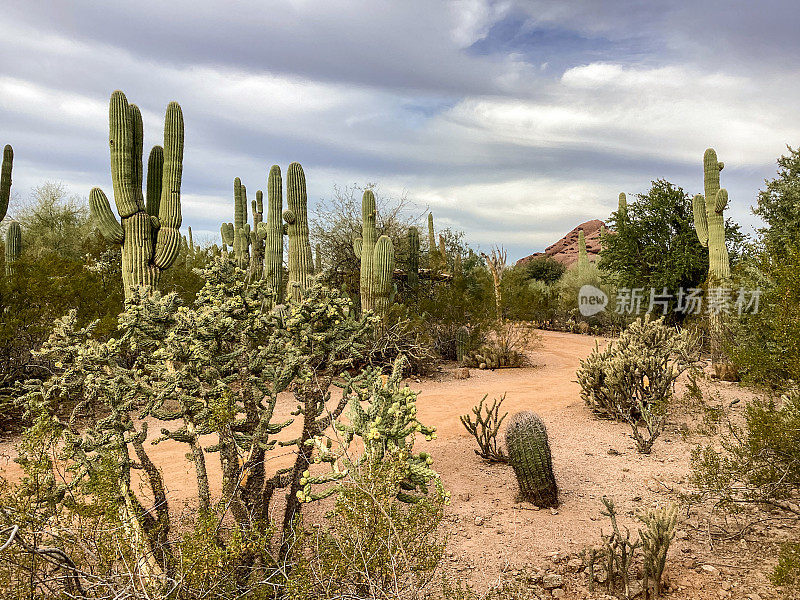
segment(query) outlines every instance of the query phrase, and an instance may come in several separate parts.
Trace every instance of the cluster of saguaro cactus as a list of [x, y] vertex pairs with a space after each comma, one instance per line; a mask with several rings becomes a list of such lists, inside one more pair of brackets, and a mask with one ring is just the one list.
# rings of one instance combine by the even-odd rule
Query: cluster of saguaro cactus
[[533, 503], [540, 508], [553, 507], [558, 505], [558, 491], [553, 471], [551, 453], [546, 429], [544, 423], [534, 412], [524, 411], [513, 414], [506, 428], [506, 441], [507, 453], [518, 482], [522, 499]]
[[361, 307], [363, 311], [373, 310], [380, 314], [384, 314], [393, 301], [394, 291], [393, 277], [395, 262], [393, 243], [388, 236], [382, 236], [377, 240], [376, 217], [376, 204], [373, 190], [365, 190], [362, 197], [362, 236], [354, 239], [353, 246], [354, 252], [359, 253], [361, 258], [360, 277], [360, 289]]
[[129, 103], [122, 91], [116, 91], [111, 95], [109, 111], [111, 170], [115, 202], [121, 223], [117, 221], [106, 196], [100, 188], [93, 188], [90, 194], [90, 209], [100, 231], [109, 242], [122, 244], [122, 274], [126, 298], [130, 298], [132, 289], [139, 286], [156, 287], [162, 271], [170, 267], [178, 256], [181, 242], [181, 209], [180, 194], [184, 139], [183, 115], [180, 107], [175, 101], [169, 104], [166, 111], [164, 134], [164, 146], [154, 146], [149, 156], [145, 198], [142, 190], [143, 178], [142, 154], [143, 144], [143, 128], [141, 112], [137, 106]]

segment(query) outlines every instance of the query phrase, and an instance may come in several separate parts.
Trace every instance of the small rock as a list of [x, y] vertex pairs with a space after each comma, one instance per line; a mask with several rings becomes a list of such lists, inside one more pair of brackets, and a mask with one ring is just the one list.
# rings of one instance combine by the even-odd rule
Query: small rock
[[554, 588], [551, 593], [553, 598], [563, 598], [565, 594], [564, 590], [560, 588]]
[[471, 499], [471, 495], [468, 493], [461, 493], [463, 494], [459, 494], [458, 497], [461, 501], [467, 502]]
[[609, 448], [607, 452], [608, 455], [616, 456], [620, 455], [620, 452], [613, 448]]
[[630, 583], [629, 588], [629, 593], [628, 598], [634, 598], [642, 594], [644, 589], [642, 583], [639, 581], [635, 580]]
[[485, 521], [483, 517], [481, 516], [476, 516], [474, 522], [476, 526], [481, 526], [483, 525]]
[[545, 589], [550, 590], [561, 587], [563, 584], [563, 580], [562, 576], [556, 573], [548, 572], [543, 576], [542, 581], [542, 585]]
[[702, 570], [709, 573], [713, 573], [717, 572], [717, 570], [714, 566], [707, 564], [705, 564], [701, 566]]
[[470, 377], [470, 372], [468, 368], [464, 367], [462, 368], [457, 368], [455, 371], [455, 379], [460, 380], [466, 379]]
[[557, 515], [559, 514], [557, 509], [553, 508], [551, 508], [550, 511], [552, 515]]
[[579, 558], [573, 558], [568, 561], [567, 566], [567, 570], [570, 572], [576, 573], [580, 571], [583, 567], [583, 561]]
[[761, 600], [761, 596], [757, 593], [752, 593], [748, 596], [748, 600]]
[[684, 530], [678, 530], [675, 535], [676, 539], [680, 540], [684, 540], [688, 538], [688, 533]]

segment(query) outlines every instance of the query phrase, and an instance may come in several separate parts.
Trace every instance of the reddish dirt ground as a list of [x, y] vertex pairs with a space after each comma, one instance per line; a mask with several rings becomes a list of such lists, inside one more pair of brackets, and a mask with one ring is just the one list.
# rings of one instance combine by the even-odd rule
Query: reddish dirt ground
[[[610, 529], [600, 500], [604, 495], [614, 498], [623, 524], [636, 533], [635, 512], [676, 500], [680, 491], [686, 491], [691, 449], [703, 439], [695, 432], [700, 413], [678, 411], [648, 457], [637, 453], [626, 425], [595, 419], [581, 401], [575, 375], [580, 360], [605, 339], [549, 331], [541, 332], [541, 344], [529, 353], [532, 367], [492, 371], [471, 370], [471, 378], [456, 381], [453, 366], [445, 367], [432, 379], [408, 381], [411, 387], [421, 391], [418, 402], [420, 421], [438, 427], [438, 440], [420, 441], [417, 448], [428, 450], [453, 500], [444, 520], [449, 539], [444, 572], [468, 582], [479, 592], [504, 581], [550, 570], [564, 574], [564, 598], [604, 597], [600, 592], [591, 597], [580, 574], [570, 573], [567, 564], [584, 546], [598, 544], [600, 529]], [[798, 533], [789, 529], [764, 525], [751, 529], [744, 539], [721, 540], [709, 523], [718, 521], [705, 506], [683, 508], [666, 573], [670, 587], [667, 597], [677, 599], [764, 599], [781, 597], [764, 576], [772, 568], [777, 540]], [[490, 399], [506, 394], [503, 411], [533, 410], [540, 415], [548, 428], [561, 504], [557, 510], [535, 510], [532, 505], [516, 502], [517, 485], [510, 466], [486, 463], [474, 453], [475, 443], [459, 421], [487, 393]], [[174, 507], [191, 506], [195, 493], [193, 467], [183, 458], [187, 447], [170, 441], [152, 448], [151, 457], [163, 471]], [[752, 397], [752, 393], [732, 384], [705, 382], [700, 383], [709, 404]], [[281, 397], [281, 413], [288, 414], [294, 405], [290, 396]], [[212, 482], [219, 482], [217, 460], [208, 460]], [[13, 458], [13, 441], [0, 443], [0, 453]], [[271, 458], [276, 466], [290, 463], [289, 453]], [[5, 473], [13, 479], [17, 465], [5, 459]], [[161, 424], [152, 421], [150, 431], [157, 431]]]

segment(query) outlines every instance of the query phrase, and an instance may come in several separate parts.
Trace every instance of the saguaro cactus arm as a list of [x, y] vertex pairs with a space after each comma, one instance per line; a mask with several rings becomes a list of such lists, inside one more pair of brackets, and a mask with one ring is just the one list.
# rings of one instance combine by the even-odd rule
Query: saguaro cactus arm
[[103, 236], [111, 243], [123, 244], [124, 236], [123, 228], [117, 220], [116, 217], [111, 209], [109, 201], [103, 191], [99, 188], [93, 188], [90, 193], [89, 199], [90, 207], [90, 211], [94, 216], [95, 223]]
[[704, 247], [708, 247], [708, 226], [706, 214], [705, 200], [703, 196], [698, 194], [693, 197], [693, 204], [694, 226], [700, 244]]
[[178, 256], [179, 250], [180, 227], [182, 222], [180, 191], [182, 179], [182, 164], [184, 148], [184, 123], [181, 108], [176, 102], [170, 102], [166, 111], [164, 132], [163, 167], [160, 202], [158, 209], [159, 228], [156, 237], [156, 244], [153, 262], [160, 270], [170, 267]]

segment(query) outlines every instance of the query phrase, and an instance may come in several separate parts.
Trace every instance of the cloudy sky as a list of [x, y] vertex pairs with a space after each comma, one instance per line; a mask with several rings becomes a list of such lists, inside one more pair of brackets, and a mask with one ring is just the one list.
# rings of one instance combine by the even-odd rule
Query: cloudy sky
[[110, 92], [119, 88], [144, 111], [146, 147], [162, 142], [164, 106], [172, 99], [182, 104], [186, 126], [183, 190], [183, 223], [210, 236], [232, 217], [232, 179], [239, 175], [250, 190], [265, 188], [269, 165], [300, 161], [306, 169], [310, 202], [333, 195], [333, 186], [377, 181], [383, 193], [408, 196], [420, 209], [431, 208], [439, 225], [462, 229], [474, 246], [505, 245], [514, 259], [544, 248], [583, 220], [606, 217], [615, 207], [618, 192], [645, 192], [651, 179], [666, 178], [693, 194], [702, 191], [702, 153], [712, 145], [726, 165], [721, 177], [732, 198], [730, 214], [750, 228], [758, 223], [749, 212], [764, 178], [775, 174], [775, 158], [800, 142], [800, 12], [791, 0], [751, 2], [555, 0], [306, 0], [222, 2], [171, 0], [125, 2], [4, 0], [0, 20], [0, 143], [15, 147], [14, 189], [20, 200], [44, 180], [61, 181], [82, 197], [96, 184], [110, 192], [107, 107]]

